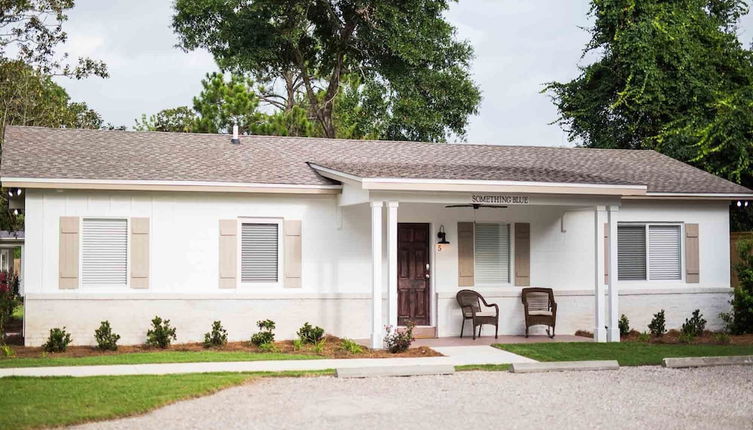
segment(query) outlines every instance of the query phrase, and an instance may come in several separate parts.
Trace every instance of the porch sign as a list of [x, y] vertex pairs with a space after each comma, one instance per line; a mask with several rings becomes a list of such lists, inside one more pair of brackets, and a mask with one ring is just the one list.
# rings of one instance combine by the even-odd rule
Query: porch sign
[[529, 205], [529, 196], [521, 195], [479, 195], [473, 194], [471, 197], [471, 203], [478, 204], [496, 204], [519, 205]]

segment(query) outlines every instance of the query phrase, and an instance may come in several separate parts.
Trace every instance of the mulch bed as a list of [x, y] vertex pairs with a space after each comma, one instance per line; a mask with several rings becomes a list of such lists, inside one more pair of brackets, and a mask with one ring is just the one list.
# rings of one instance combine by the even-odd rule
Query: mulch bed
[[[243, 351], [251, 353], [270, 352], [273, 351], [262, 351], [248, 341], [242, 342], [229, 342], [224, 347], [207, 349], [200, 343], [173, 344], [165, 350], [144, 345], [130, 345], [118, 346], [118, 351], [100, 351], [91, 346], [69, 346], [65, 352], [57, 353], [45, 353], [41, 347], [13, 347], [16, 358], [37, 358], [43, 356], [70, 357], [100, 356], [144, 352], [177, 351]], [[295, 350], [291, 340], [275, 342], [276, 349], [272, 352], [295, 355], [316, 355], [326, 358], [384, 358], [407, 357], [430, 357], [441, 356], [441, 354], [425, 346], [411, 348], [402, 353], [394, 354], [384, 350], [374, 350], [363, 346], [363, 352], [358, 354], [349, 353], [341, 348], [341, 339], [334, 336], [326, 336], [326, 342], [321, 352], [315, 352], [313, 345], [304, 345], [300, 350]]]
[[[729, 342], [720, 342], [720, 333], [708, 331], [704, 331], [702, 335], [694, 338], [690, 344], [720, 344], [743, 345], [753, 345], [753, 334], [737, 335], [728, 335]], [[681, 344], [680, 338], [681, 332], [675, 329], [671, 329], [664, 336], [658, 337], [650, 336], [649, 340], [645, 341], [640, 339], [641, 333], [636, 330], [631, 330], [628, 335], [621, 336], [621, 341], [628, 342], [637, 342], [663, 344]], [[593, 338], [593, 333], [583, 330], [577, 330], [575, 335], [589, 338]]]
[[[744, 345], [753, 345], [753, 334], [737, 335], [728, 335], [729, 342], [720, 342], [719, 333], [708, 331], [704, 331], [703, 335], [693, 338], [691, 344], [721, 344]], [[679, 340], [681, 334], [679, 330], [674, 329], [660, 337], [655, 337], [651, 336], [648, 342], [660, 344], [677, 344], [684, 343]], [[640, 332], [632, 329], [629, 334], [620, 338], [624, 341], [639, 341]]]

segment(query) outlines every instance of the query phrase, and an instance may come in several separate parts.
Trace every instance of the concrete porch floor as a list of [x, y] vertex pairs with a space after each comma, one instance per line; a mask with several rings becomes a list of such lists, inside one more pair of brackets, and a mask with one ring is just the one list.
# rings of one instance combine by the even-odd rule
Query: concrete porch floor
[[552, 339], [545, 335], [532, 335], [527, 338], [521, 335], [501, 335], [495, 339], [494, 336], [487, 336], [477, 337], [474, 341], [471, 336], [457, 337], [445, 337], [425, 339], [417, 339], [413, 342], [412, 347], [426, 346], [430, 347], [461, 346], [475, 346], [510, 343], [535, 343], [558, 342], [593, 342], [592, 338], [570, 335], [557, 335]]

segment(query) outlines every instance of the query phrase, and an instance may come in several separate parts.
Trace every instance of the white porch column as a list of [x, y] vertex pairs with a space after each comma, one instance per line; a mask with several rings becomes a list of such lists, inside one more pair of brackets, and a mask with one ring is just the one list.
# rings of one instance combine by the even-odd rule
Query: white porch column
[[617, 218], [618, 206], [609, 205], [608, 210], [608, 229], [609, 227], [608, 242], [609, 250], [608, 255], [609, 259], [608, 266], [608, 304], [609, 302], [607, 320], [609, 329], [608, 332], [608, 342], [620, 342], [620, 335], [618, 323], [619, 317], [619, 300], [617, 283], [618, 279], [618, 270], [617, 257], [618, 253], [617, 242], [618, 237], [617, 226]]
[[396, 201], [387, 202], [388, 212], [387, 232], [388, 254], [388, 324], [397, 328], [398, 320], [398, 306], [397, 297], [398, 291], [397, 268], [397, 260], [398, 244], [397, 246], [398, 209], [399, 203]]
[[[607, 339], [604, 303], [605, 286], [604, 279], [605, 274], [604, 251], [605, 251], [604, 242], [605, 206], [596, 206], [594, 214], [595, 226], [595, 285], [594, 296], [595, 300], [594, 317], [594, 342], [606, 342]], [[610, 271], [609, 275], [610, 281], [614, 274]]]
[[382, 318], [382, 213], [383, 201], [371, 201], [371, 208], [372, 240], [372, 320], [371, 347], [377, 349], [383, 348], [383, 334], [384, 330]]

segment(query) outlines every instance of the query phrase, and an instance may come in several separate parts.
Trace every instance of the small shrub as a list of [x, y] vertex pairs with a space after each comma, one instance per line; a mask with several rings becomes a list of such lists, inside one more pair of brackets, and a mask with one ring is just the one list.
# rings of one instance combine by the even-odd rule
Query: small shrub
[[648, 326], [650, 333], [655, 337], [661, 337], [667, 332], [665, 324], [665, 312], [663, 308], [662, 310], [654, 315], [652, 320]]
[[621, 336], [625, 336], [629, 334], [630, 332], [629, 320], [625, 314], [622, 314], [618, 322], [618, 326], [619, 330]]
[[259, 350], [263, 352], [271, 353], [275, 352], [279, 352], [279, 350], [276, 345], [272, 342], [267, 342], [269, 343], [265, 343], [258, 345]]
[[703, 318], [701, 313], [700, 315], [700, 311], [701, 310], [697, 309], [691, 313], [693, 314], [690, 319], [686, 319], [682, 326], [681, 333], [690, 335], [694, 337], [701, 336], [706, 326], [707, 321]]
[[357, 343], [350, 339], [342, 339], [340, 347], [343, 350], [351, 354], [359, 354], [363, 352], [363, 347]]
[[322, 354], [324, 351], [326, 343], [326, 339], [322, 339], [320, 340], [314, 344], [314, 348], [313, 349], [316, 354]]
[[294, 339], [292, 342], [293, 349], [296, 351], [302, 350], [301, 349], [303, 345], [303, 341], [300, 339]]
[[170, 346], [172, 340], [177, 340], [176, 329], [170, 326], [170, 320], [162, 320], [159, 316], [155, 316], [152, 321], [152, 329], [148, 330], [147, 335], [147, 345], [164, 349]]
[[731, 343], [731, 338], [729, 334], [725, 333], [716, 333], [715, 332], [714, 337], [715, 342], [719, 344], [726, 345]]
[[97, 349], [104, 351], [113, 351], [117, 350], [117, 342], [121, 337], [117, 334], [113, 333], [109, 321], [102, 321], [99, 328], [95, 330], [95, 339], [97, 343]]
[[259, 327], [260, 331], [251, 336], [251, 343], [259, 347], [260, 346], [266, 344], [270, 344], [274, 342], [274, 335], [273, 330], [275, 329], [275, 325], [274, 321], [269, 319], [257, 321], [257, 326]]
[[0, 346], [0, 350], [2, 353], [3, 357], [8, 358], [13, 358], [15, 355], [15, 351], [8, 345], [3, 345], [5, 344], [1, 345]]
[[414, 339], [412, 332], [415, 325], [413, 322], [408, 322], [405, 331], [393, 330], [393, 326], [386, 326], [386, 334], [384, 340], [385, 348], [392, 353], [400, 353], [406, 351], [410, 346]]
[[680, 343], [689, 344], [695, 339], [695, 335], [691, 333], [687, 333], [683, 332], [678, 336], [678, 340]]
[[298, 330], [297, 334], [303, 343], [314, 344], [320, 341], [324, 336], [324, 329], [317, 326], [313, 327], [307, 322]]
[[637, 340], [641, 342], [649, 342], [651, 338], [650, 337], [649, 333], [645, 332], [638, 334]]
[[216, 347], [221, 347], [227, 344], [227, 332], [222, 326], [220, 321], [213, 321], [211, 332], [205, 333], [203, 345], [205, 348]]
[[47, 352], [64, 352], [72, 341], [70, 333], [66, 332], [65, 327], [61, 328], [55, 328], [51, 329], [48, 339], [46, 343], [42, 345], [43, 350]]

